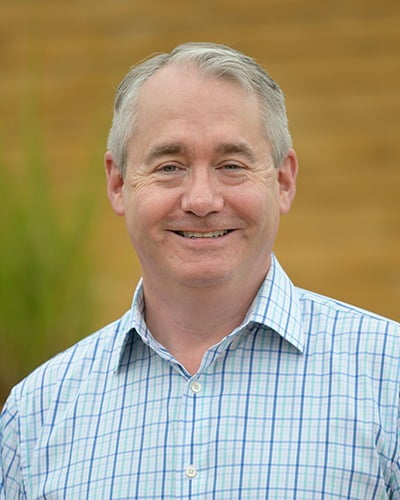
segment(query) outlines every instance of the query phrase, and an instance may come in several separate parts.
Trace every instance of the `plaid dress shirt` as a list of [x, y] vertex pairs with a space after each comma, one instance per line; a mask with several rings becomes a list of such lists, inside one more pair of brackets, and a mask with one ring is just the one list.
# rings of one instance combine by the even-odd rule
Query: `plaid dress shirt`
[[139, 283], [131, 308], [122, 318], [85, 339], [40, 367], [13, 389], [3, 410], [0, 423], [0, 499], [202, 499], [230, 500], [241, 499], [368, 499], [400, 498], [400, 477], [398, 435], [399, 385], [400, 379], [399, 324], [343, 303], [294, 287], [274, 257], [271, 268], [242, 325], [206, 352], [198, 372], [192, 376], [150, 335], [143, 318], [143, 292]]

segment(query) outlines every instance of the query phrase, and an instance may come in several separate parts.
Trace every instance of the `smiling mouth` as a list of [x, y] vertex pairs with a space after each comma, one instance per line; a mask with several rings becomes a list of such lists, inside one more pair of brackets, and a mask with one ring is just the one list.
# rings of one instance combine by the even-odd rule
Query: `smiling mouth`
[[175, 234], [177, 234], [180, 236], [187, 238], [218, 238], [223, 236], [231, 232], [233, 230], [221, 230], [217, 231], [204, 232], [186, 231], [175, 231]]

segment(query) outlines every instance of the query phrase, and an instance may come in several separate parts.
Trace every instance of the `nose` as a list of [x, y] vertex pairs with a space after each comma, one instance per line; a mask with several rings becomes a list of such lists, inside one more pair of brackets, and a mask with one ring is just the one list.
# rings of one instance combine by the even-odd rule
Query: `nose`
[[201, 169], [197, 170], [193, 169], [187, 179], [181, 201], [181, 207], [183, 211], [192, 213], [198, 216], [205, 216], [211, 213], [221, 211], [224, 205], [224, 199], [218, 182], [212, 172], [205, 168]]

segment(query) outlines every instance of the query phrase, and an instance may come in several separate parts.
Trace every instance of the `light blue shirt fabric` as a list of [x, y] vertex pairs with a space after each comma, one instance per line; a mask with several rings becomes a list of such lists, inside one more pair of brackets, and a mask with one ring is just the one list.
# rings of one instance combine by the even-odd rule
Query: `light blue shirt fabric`
[[400, 498], [399, 433], [398, 419], [400, 370], [399, 324], [353, 307], [294, 287], [274, 258], [269, 272], [243, 324], [205, 354], [199, 372], [192, 376], [162, 347], [152, 338], [143, 320], [143, 301], [141, 285], [137, 289], [132, 308], [123, 317], [54, 358], [39, 368], [12, 391], [1, 417], [1, 499], [202, 499], [363, 499]]

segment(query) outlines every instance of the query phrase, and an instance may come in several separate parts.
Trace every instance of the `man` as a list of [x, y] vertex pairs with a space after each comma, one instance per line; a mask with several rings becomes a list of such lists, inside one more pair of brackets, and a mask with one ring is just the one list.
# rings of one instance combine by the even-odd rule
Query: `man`
[[288, 212], [294, 197], [298, 165], [288, 130], [283, 96], [279, 87], [253, 60], [226, 46], [193, 43], [180, 46], [169, 54], [159, 55], [132, 69], [117, 90], [114, 115], [105, 162], [109, 200], [116, 214], [125, 216], [128, 231], [141, 263], [143, 278], [136, 291], [131, 309], [120, 319], [40, 367], [12, 391], [4, 410], [1, 423], [1, 498], [138, 499], [229, 499], [400, 498], [400, 480], [397, 418], [400, 376], [399, 325], [370, 313], [294, 287], [272, 253], [280, 215]]

